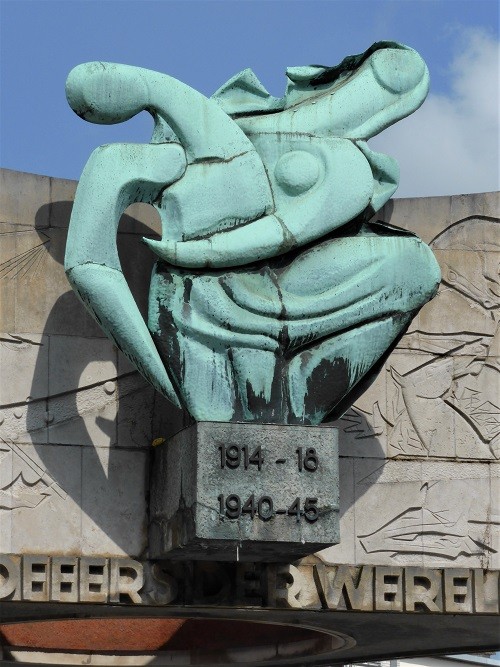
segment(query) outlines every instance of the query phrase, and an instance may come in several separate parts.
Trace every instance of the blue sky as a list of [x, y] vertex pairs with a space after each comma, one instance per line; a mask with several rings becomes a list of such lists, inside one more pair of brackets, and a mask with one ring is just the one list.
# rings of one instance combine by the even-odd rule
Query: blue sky
[[148, 141], [152, 122], [145, 113], [120, 126], [97, 126], [82, 121], [69, 109], [64, 96], [64, 80], [73, 66], [92, 59], [132, 64], [168, 73], [209, 95], [237, 71], [250, 66], [272, 94], [281, 95], [285, 86], [284, 68], [291, 65], [335, 64], [347, 55], [364, 51], [372, 42], [387, 39], [403, 42], [417, 49], [429, 65], [432, 80], [430, 97], [422, 109], [373, 141], [373, 147], [393, 155], [400, 161], [402, 172], [399, 196], [418, 196], [498, 189], [498, 61], [499, 3], [495, 0], [191, 0], [0, 0], [1, 43], [0, 108], [1, 115], [0, 166], [76, 180], [94, 147], [114, 141]]

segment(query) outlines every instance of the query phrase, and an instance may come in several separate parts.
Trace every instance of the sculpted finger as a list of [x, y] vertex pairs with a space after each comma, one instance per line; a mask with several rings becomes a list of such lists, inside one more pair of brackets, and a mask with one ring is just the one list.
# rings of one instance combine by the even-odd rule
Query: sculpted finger
[[156, 124], [153, 139], [155, 143], [165, 141], [165, 135], [180, 141], [185, 149], [190, 162], [205, 159], [230, 159], [236, 155], [253, 150], [253, 146], [238, 126], [220, 107], [217, 103], [179, 81], [167, 75], [136, 67], [114, 63], [92, 62], [77, 66], [69, 74], [66, 85], [66, 93], [69, 104], [78, 115], [91, 122], [103, 124], [112, 124], [126, 121], [143, 110], [148, 110], [154, 117]]
[[241, 115], [236, 119], [241, 128], [250, 135], [263, 132], [297, 133], [302, 132], [318, 136], [331, 136], [358, 139], [368, 139], [397, 121], [409, 115], [423, 103], [429, 89], [429, 75], [426, 65], [417, 52], [406, 46], [391, 42], [382, 42], [375, 44], [363, 54], [346, 58], [340, 65], [333, 67], [305, 67], [289, 68], [286, 73], [290, 81], [285, 96], [281, 101], [282, 112], [262, 115]]

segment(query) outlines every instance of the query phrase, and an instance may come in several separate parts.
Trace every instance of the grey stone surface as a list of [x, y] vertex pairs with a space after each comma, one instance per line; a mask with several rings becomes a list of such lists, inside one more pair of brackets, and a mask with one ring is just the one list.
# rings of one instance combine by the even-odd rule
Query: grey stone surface
[[[499, 411], [498, 256], [498, 192], [473, 195], [390, 201], [378, 217], [418, 233], [433, 247], [446, 279], [435, 300], [426, 305], [370, 387], [335, 426], [339, 430], [341, 543], [318, 554], [325, 562], [354, 565], [433, 567], [499, 567]], [[0, 392], [0, 552], [40, 547], [65, 556], [82, 547], [82, 524], [89, 553], [102, 548], [110, 555], [138, 555], [145, 546], [147, 516], [145, 479], [155, 438], [170, 438], [190, 423], [183, 414], [148, 388], [120, 353], [110, 345], [69, 288], [61, 265], [75, 182], [0, 170], [0, 223], [2, 227], [0, 270]], [[128, 208], [120, 226], [120, 256], [133, 290], [145, 310], [151, 260], [139, 237], [158, 231], [156, 214], [143, 205]], [[386, 529], [412, 510], [421, 517], [433, 515], [438, 523], [443, 551], [439, 553], [423, 535], [414, 538], [418, 549], [408, 551], [408, 540], [396, 544]], [[54, 522], [65, 507], [70, 508], [64, 530]], [[62, 489], [65, 501], [54, 490], [48, 500], [41, 492], [48, 486]], [[85, 464], [90, 493], [82, 487], [82, 460]], [[378, 551], [366, 551], [367, 536], [374, 534], [369, 543], [378, 542]], [[15, 482], [20, 471], [33, 487]], [[12, 507], [22, 499], [32, 505]]]
[[257, 561], [289, 561], [338, 542], [338, 461], [336, 429], [331, 428], [202, 422], [184, 430], [155, 449], [151, 494], [150, 552], [153, 558], [167, 558]]
[[[108, 339], [96, 338], [83, 338], [72, 336], [61, 336], [55, 335], [50, 337], [50, 350], [49, 361], [51, 370], [50, 377], [50, 395], [56, 395], [65, 393], [89, 386], [104, 383], [117, 375], [117, 350]], [[81, 368], [78, 376], [75, 375], [74, 366], [76, 360]]]
[[[424, 567], [498, 567], [499, 527], [499, 495], [489, 491], [493, 480], [498, 473], [498, 464], [447, 462], [390, 461], [380, 462], [365, 458], [356, 460], [354, 471], [355, 499], [346, 516], [342, 508], [348, 497], [341, 495], [341, 543], [318, 554], [325, 562], [334, 563], [417, 565]], [[354, 535], [354, 546], [348, 549], [343, 537], [346, 532], [350, 537]]]
[[[43, 204], [47, 204], [50, 200], [50, 178], [33, 174], [14, 171], [3, 168], [0, 172], [0, 208], [3, 221], [15, 225], [20, 225], [27, 229], [32, 228], [38, 212]], [[49, 227], [48, 215], [49, 209], [47, 205], [43, 210], [44, 215], [39, 217], [38, 224], [42, 227]]]
[[[40, 334], [15, 334], [3, 337], [0, 343], [0, 366], [2, 370], [2, 380], [0, 384], [0, 404], [28, 403], [33, 400], [48, 396], [49, 390], [48, 384], [49, 378], [49, 338]], [[35, 381], [33, 381], [33, 369], [37, 363], [40, 371]]]
[[144, 453], [125, 449], [116, 452], [112, 449], [57, 445], [9, 444], [0, 442], [0, 553], [65, 554], [115, 554], [138, 556], [144, 551], [146, 544], [146, 488], [147, 476], [146, 457]]
[[377, 218], [410, 231], [418, 230], [418, 234], [423, 241], [428, 243], [449, 224], [452, 197], [442, 196], [444, 197], [434, 197], [399, 199], [392, 199], [377, 213]]
[[147, 524], [146, 508], [147, 480], [148, 471], [145, 452], [139, 452], [132, 450], [114, 450], [107, 448], [94, 449], [87, 447], [82, 449], [82, 483], [81, 552], [85, 554], [111, 555], [116, 554], [135, 556], [139, 555], [145, 551], [147, 544], [146, 528]]

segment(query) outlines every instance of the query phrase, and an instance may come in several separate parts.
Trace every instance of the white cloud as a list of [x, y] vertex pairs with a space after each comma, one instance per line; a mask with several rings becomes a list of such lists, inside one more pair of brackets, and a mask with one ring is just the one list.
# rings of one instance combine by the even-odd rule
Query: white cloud
[[499, 69], [500, 43], [483, 31], [475, 29], [462, 31], [459, 42], [460, 51], [454, 59], [449, 70], [450, 82], [450, 94], [446, 95], [431, 93], [421, 109], [413, 115], [391, 127], [370, 142], [372, 148], [397, 158], [401, 168], [400, 186], [396, 197], [427, 196], [491, 191], [500, 189], [499, 164]]

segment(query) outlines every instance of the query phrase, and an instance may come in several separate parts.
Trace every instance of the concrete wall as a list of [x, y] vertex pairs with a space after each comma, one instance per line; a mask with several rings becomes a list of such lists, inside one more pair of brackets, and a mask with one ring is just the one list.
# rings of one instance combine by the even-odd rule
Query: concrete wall
[[[499, 415], [499, 244], [498, 193], [486, 194], [390, 201], [378, 217], [419, 234], [435, 250], [444, 278], [438, 296], [422, 310], [372, 386], [336, 425], [340, 428], [341, 544], [319, 554], [326, 563], [498, 568], [500, 426]], [[1, 259], [0, 264], [1, 331], [0, 440], [0, 553], [100, 554], [139, 557], [146, 552], [148, 469], [152, 440], [167, 437], [187, 423], [187, 418], [154, 392], [106, 338], [81, 305], [68, 284], [62, 266], [66, 234], [76, 182], [2, 170], [0, 176]], [[159, 234], [159, 222], [152, 208], [134, 204], [122, 218], [119, 243], [124, 270], [144, 313], [153, 257], [140, 238]]]

